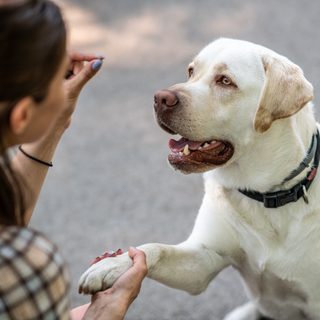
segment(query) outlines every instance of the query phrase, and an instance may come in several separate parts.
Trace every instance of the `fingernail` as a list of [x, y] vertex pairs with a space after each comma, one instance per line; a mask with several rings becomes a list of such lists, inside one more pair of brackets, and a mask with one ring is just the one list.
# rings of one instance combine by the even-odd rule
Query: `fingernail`
[[98, 56], [102, 58], [103, 59], [105, 59], [105, 56], [98, 54], [95, 55]]
[[129, 246], [132, 248], [137, 249], [137, 248], [133, 246]]
[[93, 63], [92, 68], [92, 69], [96, 71], [100, 69], [102, 65], [102, 61], [101, 60], [97, 60]]
[[102, 253], [104, 254], [100, 254], [103, 256], [107, 254], [107, 252]]
[[110, 255], [112, 255], [117, 252], [114, 251], [108, 251], [109, 256]]

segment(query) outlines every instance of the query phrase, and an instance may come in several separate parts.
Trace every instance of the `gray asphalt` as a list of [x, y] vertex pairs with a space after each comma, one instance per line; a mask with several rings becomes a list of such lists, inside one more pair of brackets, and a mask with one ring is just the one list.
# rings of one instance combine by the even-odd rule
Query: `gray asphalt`
[[[77, 281], [93, 258], [107, 249], [127, 248], [150, 242], [176, 244], [186, 239], [190, 233], [203, 197], [202, 175], [185, 176], [173, 171], [167, 162], [169, 136], [158, 127], [153, 118], [153, 95], [158, 90], [186, 80], [186, 67], [199, 50], [216, 38], [227, 37], [242, 39], [258, 43], [286, 56], [302, 67], [308, 80], [314, 85], [316, 108], [320, 103], [319, 97], [320, 45], [320, 2], [316, 0], [267, 0], [222, 1], [214, 0], [168, 0], [162, 1], [116, 0], [70, 0], [62, 2], [71, 34], [70, 45], [77, 49], [106, 55], [103, 69], [83, 90], [71, 126], [61, 141], [30, 225], [44, 232], [57, 244], [68, 262], [72, 276], [71, 302], [73, 307], [88, 302], [91, 298], [77, 294]], [[220, 320], [230, 310], [247, 301], [240, 279], [235, 270], [228, 268], [219, 274], [203, 294], [195, 296], [165, 287], [149, 279], [145, 280], [140, 294], [126, 315], [126, 319], [167, 320], [171, 319], [186, 320]]]

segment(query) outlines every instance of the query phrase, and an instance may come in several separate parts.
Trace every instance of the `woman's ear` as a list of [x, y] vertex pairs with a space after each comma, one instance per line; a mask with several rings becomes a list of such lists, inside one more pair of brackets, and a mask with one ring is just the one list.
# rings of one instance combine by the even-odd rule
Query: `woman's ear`
[[22, 135], [25, 131], [32, 118], [35, 108], [35, 104], [34, 100], [30, 97], [26, 97], [22, 99], [13, 107], [13, 108], [10, 114], [9, 122], [12, 133], [18, 136]]

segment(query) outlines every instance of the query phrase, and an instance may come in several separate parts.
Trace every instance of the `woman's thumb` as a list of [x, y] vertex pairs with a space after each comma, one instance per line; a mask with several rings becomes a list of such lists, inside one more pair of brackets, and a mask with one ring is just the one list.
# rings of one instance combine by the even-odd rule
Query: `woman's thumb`
[[133, 259], [134, 265], [146, 265], [146, 254], [142, 251], [134, 247], [129, 247], [129, 256]]

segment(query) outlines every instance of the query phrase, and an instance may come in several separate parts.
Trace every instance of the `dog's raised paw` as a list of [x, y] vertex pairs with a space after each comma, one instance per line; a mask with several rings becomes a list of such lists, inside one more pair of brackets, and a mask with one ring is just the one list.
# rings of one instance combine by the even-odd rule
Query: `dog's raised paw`
[[97, 292], [105, 290], [111, 287], [117, 279], [133, 265], [133, 260], [129, 256], [127, 252], [123, 254], [115, 257], [107, 258], [98, 262], [93, 265], [81, 276], [78, 284], [79, 288], [79, 293], [88, 294], [93, 294]]

